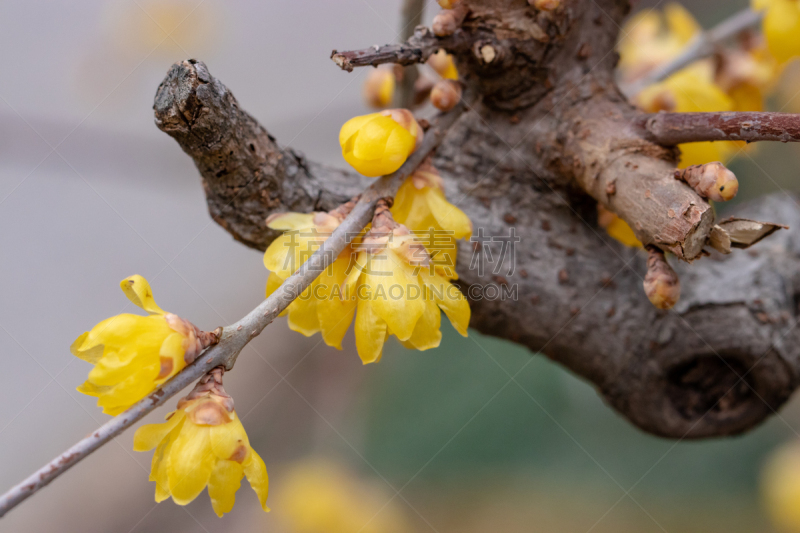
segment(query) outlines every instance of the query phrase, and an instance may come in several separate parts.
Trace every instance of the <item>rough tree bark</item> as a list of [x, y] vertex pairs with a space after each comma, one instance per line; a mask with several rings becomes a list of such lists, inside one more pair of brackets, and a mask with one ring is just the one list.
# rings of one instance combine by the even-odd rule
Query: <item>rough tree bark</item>
[[[797, 386], [800, 372], [800, 334], [794, 327], [797, 317], [796, 287], [800, 287], [800, 232], [781, 231], [752, 249], [675, 265], [681, 277], [682, 299], [673, 312], [655, 310], [642, 291], [646, 255], [611, 241], [596, 225], [596, 199], [630, 222], [644, 242], [655, 244], [688, 261], [698, 258], [713, 224], [713, 210], [687, 186], [673, 178], [676, 150], [653, 143], [641, 121], [643, 116], [623, 98], [613, 81], [617, 29], [630, 7], [625, 0], [563, 0], [563, 7], [553, 13], [537, 12], [523, 0], [470, 0], [471, 13], [457, 34], [441, 41], [457, 58], [459, 69], [469, 85], [484, 98], [452, 128], [433, 160], [445, 179], [448, 197], [470, 216], [476, 229], [487, 235], [508, 235], [512, 227], [521, 240], [500, 274], [469, 268], [474, 249], [470, 242], [459, 246], [459, 271], [462, 285], [517, 284], [517, 300], [472, 300], [472, 328], [538, 350], [592, 382], [609, 404], [642, 429], [669, 438], [695, 438], [736, 434], [751, 428], [775, 412]], [[211, 215], [237, 239], [262, 251], [276, 235], [264, 227], [265, 217], [276, 211], [328, 209], [359, 191], [364, 183], [355, 175], [310, 163], [290, 149], [280, 147], [256, 121], [239, 108], [231, 93], [197, 61], [185, 61], [173, 67], [156, 94], [155, 110], [157, 125], [172, 136], [194, 160], [203, 179]], [[742, 216], [800, 226], [800, 209], [794, 198], [768, 197], [743, 208]]]

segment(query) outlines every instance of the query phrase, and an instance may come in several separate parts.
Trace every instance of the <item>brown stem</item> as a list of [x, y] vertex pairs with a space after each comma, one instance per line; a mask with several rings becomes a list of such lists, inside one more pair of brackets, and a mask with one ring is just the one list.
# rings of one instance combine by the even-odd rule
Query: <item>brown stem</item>
[[[416, 27], [421, 25], [424, 11], [425, 4], [424, 0], [404, 0], [401, 13], [400, 43], [403, 43], [413, 36]], [[403, 70], [403, 74], [398, 87], [397, 107], [410, 109], [414, 105], [415, 95], [414, 85], [418, 78], [418, 71], [416, 65], [408, 65]]]
[[433, 54], [442, 48], [449, 50], [463, 46], [464, 42], [463, 36], [458, 32], [448, 37], [440, 38], [434, 35], [431, 30], [423, 26], [417, 26], [412, 37], [402, 44], [390, 44], [358, 50], [339, 52], [334, 49], [330, 57], [341, 69], [351, 72], [355, 67], [372, 66], [387, 63], [393, 63], [401, 65], [411, 65], [424, 62]]
[[637, 122], [642, 131], [643, 136], [650, 141], [665, 146], [673, 146], [678, 144], [694, 142], [731, 140], [752, 142], [763, 141], [800, 142], [800, 114], [793, 114], [769, 112], [711, 112], [707, 113], [662, 113], [643, 115]]

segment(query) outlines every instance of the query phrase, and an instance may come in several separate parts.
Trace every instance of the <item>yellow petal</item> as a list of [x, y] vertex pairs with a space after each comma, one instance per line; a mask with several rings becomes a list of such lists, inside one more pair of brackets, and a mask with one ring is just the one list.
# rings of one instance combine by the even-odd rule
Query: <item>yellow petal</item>
[[88, 349], [82, 349], [81, 347], [85, 342], [90, 332], [85, 332], [74, 341], [70, 348], [70, 352], [75, 356], [83, 360], [92, 364], [96, 364], [102, 356], [104, 348], [102, 344], [96, 345]]
[[156, 424], [150, 424], [144, 425], [138, 428], [134, 436], [133, 450], [139, 452], [148, 451], [158, 446], [161, 441], [181, 422], [184, 420], [184, 414], [182, 410], [174, 412], [167, 422]]
[[800, 55], [800, 16], [800, 6], [796, 1], [780, 0], [774, 0], [768, 7], [763, 23], [763, 29], [770, 51], [780, 62], [785, 62], [792, 58]]
[[341, 128], [339, 136], [339, 142], [342, 147], [348, 142], [354, 134], [358, 132], [363, 125], [377, 116], [381, 115], [378, 113], [372, 113], [370, 114], [354, 117], [347, 121]]
[[365, 277], [365, 282], [371, 289], [370, 307], [374, 310], [375, 314], [386, 323], [389, 329], [401, 340], [407, 340], [412, 334], [417, 321], [425, 311], [421, 287], [415, 276], [410, 272], [411, 268], [404, 261], [391, 251], [387, 250], [378, 255], [373, 255], [369, 271]]
[[425, 197], [432, 213], [442, 230], [452, 232], [456, 239], [468, 239], [472, 233], [472, 223], [465, 213], [446, 200], [440, 191], [431, 188], [427, 188]]
[[664, 9], [664, 15], [669, 30], [678, 40], [682, 44], [688, 43], [694, 36], [702, 30], [694, 17], [680, 3], [668, 3]]
[[375, 362], [381, 358], [383, 345], [385, 341], [387, 330], [387, 325], [374, 311], [373, 306], [371, 301], [363, 299], [358, 299], [357, 310], [355, 325], [356, 346], [359, 356], [364, 364]]
[[426, 288], [434, 299], [439, 307], [445, 312], [453, 326], [461, 335], [466, 337], [471, 314], [471, 310], [465, 296], [459, 291], [457, 287], [444, 278], [438, 275], [430, 275], [424, 272], [422, 276], [426, 281]]
[[306, 336], [311, 336], [320, 331], [320, 325], [317, 312], [317, 300], [313, 295], [314, 288], [318, 282], [316, 281], [308, 288], [296, 299], [291, 303], [288, 309], [288, 325], [291, 330], [301, 333]]
[[185, 337], [179, 333], [176, 332], [166, 338], [160, 348], [159, 353], [160, 357], [168, 358], [172, 360], [172, 369], [169, 374], [158, 379], [159, 383], [165, 381], [176, 374], [187, 365], [184, 358], [185, 352], [184, 343]]
[[208, 483], [208, 491], [212, 506], [217, 516], [221, 517], [232, 510], [235, 502], [235, 494], [238, 490], [240, 486], [243, 475], [243, 466], [233, 461], [221, 460], [216, 463], [213, 469]]
[[385, 155], [387, 142], [391, 134], [398, 129], [403, 130], [392, 118], [379, 115], [370, 120], [365, 122], [359, 130], [353, 146], [353, 155], [358, 159], [367, 161], [380, 159]]
[[303, 213], [288, 212], [271, 215], [268, 220], [267, 226], [272, 229], [285, 231], [292, 230], [306, 230], [314, 227], [313, 221], [314, 213]]
[[199, 426], [187, 421], [182, 427], [170, 451], [168, 469], [170, 491], [175, 502], [179, 505], [186, 505], [198, 496], [207, 484], [216, 461], [215, 457], [211, 449], [209, 437], [209, 428], [205, 426]]
[[236, 455], [238, 448], [242, 446], [249, 447], [249, 442], [245, 431], [240, 421], [234, 411], [232, 421], [227, 423], [209, 427], [209, 433], [211, 448], [215, 456], [220, 459], [230, 460], [232, 456]]
[[149, 480], [156, 482], [155, 499], [156, 502], [160, 502], [170, 497], [171, 493], [169, 487], [168, 468], [170, 451], [180, 429], [180, 425], [176, 427], [159, 445], [155, 451], [152, 459]]
[[329, 269], [330, 275], [326, 271], [320, 278], [320, 287], [325, 289], [319, 291], [320, 297], [317, 302], [317, 313], [320, 330], [324, 341], [329, 345], [341, 350], [341, 343], [353, 319], [356, 309], [356, 300], [350, 297], [353, 293], [348, 293], [346, 285], [347, 277], [346, 269], [348, 265], [349, 254], [342, 254]]
[[440, 346], [442, 335], [440, 330], [441, 318], [441, 311], [434, 301], [428, 299], [425, 306], [425, 312], [418, 321], [415, 327], [412, 336], [403, 345], [422, 351]]
[[131, 302], [151, 314], [164, 314], [164, 312], [156, 303], [153, 297], [151, 288], [146, 279], [139, 275], [133, 275], [121, 281], [120, 286], [125, 294]]
[[248, 452], [248, 457], [243, 464], [244, 468], [244, 472], [251, 486], [256, 493], [263, 510], [268, 512], [269, 508], [265, 505], [268, 495], [268, 476], [266, 467], [264, 462], [252, 447]]

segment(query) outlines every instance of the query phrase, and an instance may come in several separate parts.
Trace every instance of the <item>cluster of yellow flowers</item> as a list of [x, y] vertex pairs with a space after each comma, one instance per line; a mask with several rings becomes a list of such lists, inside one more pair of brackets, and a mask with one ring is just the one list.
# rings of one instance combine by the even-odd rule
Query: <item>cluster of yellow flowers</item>
[[[264, 463], [250, 445], [243, 427], [233, 408], [233, 399], [222, 389], [222, 368], [217, 368], [205, 376], [191, 394], [178, 403], [178, 409], [167, 416], [167, 422], [140, 427], [134, 438], [134, 450], [143, 451], [155, 448], [150, 479], [156, 482], [156, 502], [161, 501], [171, 496], [176, 503], [184, 506], [197, 497], [207, 485], [214, 510], [219, 516], [231, 510], [241, 479], [246, 475], [264, 507], [267, 496], [267, 473]], [[94, 365], [85, 383], [78, 388], [79, 392], [98, 397], [98, 403], [106, 414], [118, 415], [145, 397], [196, 359], [202, 350], [218, 341], [219, 334], [200, 330], [190, 322], [162, 309], [156, 304], [149, 283], [141, 276], [135, 275], [121, 281], [120, 286], [130, 301], [147, 312], [148, 316], [121, 314], [104, 320], [76, 339], [71, 348], [74, 355]]]
[[[649, 85], [631, 97], [634, 103], [646, 112], [699, 112], [762, 111], [766, 94], [774, 89], [789, 60], [800, 56], [800, 0], [752, 0], [753, 10], [764, 10], [763, 35], [744, 33], [735, 46], [718, 50], [714, 57], [696, 61], [660, 82]], [[669, 3], [662, 11], [646, 10], [630, 18], [622, 30], [618, 49], [620, 54], [619, 75], [622, 82], [631, 83], [678, 56], [703, 30], [690, 13], [678, 3]], [[751, 150], [753, 145], [735, 141], [687, 143], [679, 146], [681, 152], [680, 169], [720, 161], [724, 163], [742, 150]], [[598, 223], [615, 239], [629, 246], [640, 247], [640, 243], [628, 225], [613, 213], [600, 211]]]
[[[469, 238], [473, 226], [464, 213], [446, 200], [440, 175], [430, 163], [425, 163], [401, 185], [395, 199], [380, 199], [371, 223], [286, 311], [290, 328], [308, 336], [320, 332], [326, 343], [341, 349], [342, 339], [354, 319], [357, 351], [364, 363], [379, 361], [386, 339], [394, 334], [405, 347], [422, 350], [439, 346], [442, 310], [458, 332], [466, 337], [471, 311], [465, 298], [451, 281], [455, 278], [455, 240]], [[268, 480], [265, 464], [252, 448], [234, 409], [233, 400], [222, 388], [223, 369], [219, 367], [207, 373], [162, 424], [143, 425], [135, 434], [135, 451], [154, 450], [150, 480], [156, 482], [156, 502], [170, 497], [181, 506], [194, 500], [207, 486], [213, 509], [220, 516], [231, 510], [243, 476], [247, 478], [266, 511]], [[219, 341], [220, 332], [204, 332], [186, 320], [161, 309], [155, 302], [149, 283], [136, 274], [120, 282], [126, 296], [149, 315], [121, 314], [104, 320], [75, 340], [70, 350], [76, 356], [94, 365], [79, 392], [98, 397], [98, 404], [109, 415], [121, 414], [194, 361], [205, 348]], [[393, 109], [351, 119], [342, 127], [339, 138], [344, 159], [364, 176], [375, 177], [395, 172], [417, 148], [425, 133], [409, 110]], [[286, 231], [265, 251], [264, 264], [270, 271], [267, 284], [268, 295], [310, 257], [356, 205], [351, 201], [330, 212], [274, 214], [266, 220], [269, 227]], [[431, 240], [424, 243], [415, 232], [424, 232]]]
[[[643, 109], [650, 112], [666, 111], [683, 112], [739, 111], [758, 111], [763, 109], [764, 93], [773, 87], [786, 60], [798, 54], [790, 50], [789, 41], [796, 41], [795, 33], [789, 40], [785, 31], [769, 31], [767, 27], [770, 20], [769, 14], [765, 20], [764, 38], [753, 34], [741, 39], [738, 47], [721, 50], [714, 58], [699, 60], [662, 81], [647, 87], [634, 97], [634, 102]], [[623, 81], [634, 81], [658, 66], [677, 56], [703, 30], [688, 11], [677, 3], [666, 5], [663, 14], [650, 10], [631, 18], [623, 29], [623, 37], [619, 43], [620, 61], [620, 76]], [[681, 145], [681, 167], [727, 160], [746, 145], [734, 142], [704, 142]], [[755, 0], [754, 7], [761, 8], [770, 3], [770, 10], [779, 4], [792, 4], [799, 10], [800, 3], [795, 0], [779, 0], [768, 2]]]
[[[390, 210], [390, 202], [379, 203], [371, 225], [349, 245], [323, 273], [285, 311], [291, 329], [307, 336], [320, 332], [326, 344], [340, 349], [343, 338], [355, 318], [356, 349], [364, 364], [380, 360], [386, 339], [393, 334], [407, 348], [424, 350], [438, 346], [441, 340], [441, 310], [446, 314], [457, 331], [466, 337], [471, 310], [464, 296], [451, 282], [455, 278], [455, 240], [471, 237], [472, 224], [464, 213], [446, 200], [440, 176], [430, 163], [425, 163], [403, 183]], [[422, 129], [408, 110], [394, 109], [350, 119], [341, 129], [340, 142], [344, 159], [363, 175], [373, 177], [388, 174], [398, 169], [421, 141]], [[330, 212], [274, 214], [267, 220], [268, 227], [286, 232], [269, 246], [264, 255], [264, 265], [270, 272], [265, 293], [271, 294], [318, 249], [349, 212], [352, 204], [346, 204]]]

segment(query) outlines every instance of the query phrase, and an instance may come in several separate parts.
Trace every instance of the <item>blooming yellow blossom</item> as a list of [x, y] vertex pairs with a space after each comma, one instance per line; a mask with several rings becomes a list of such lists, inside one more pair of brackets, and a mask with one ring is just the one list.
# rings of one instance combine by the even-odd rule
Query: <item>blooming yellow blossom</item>
[[646, 10], [630, 18], [621, 31], [621, 38], [618, 47], [620, 55], [619, 70], [624, 80], [628, 82], [635, 80], [659, 65], [678, 55], [697, 33], [701, 32], [701, 27], [690, 13], [678, 3], [666, 4], [662, 15], [654, 10]]
[[[356, 312], [356, 301], [341, 293], [352, 251], [349, 246], [340, 255], [281, 315], [288, 315], [289, 328], [310, 337], [320, 331], [326, 344], [341, 349], [341, 343]], [[268, 226], [273, 229], [284, 230], [284, 234], [273, 241], [264, 254], [264, 265], [270, 271], [266, 291], [267, 297], [273, 292], [313, 254], [340, 223], [344, 216], [335, 210], [330, 213], [319, 212], [310, 214], [284, 213], [273, 215], [268, 219]]]
[[268, 478], [265, 463], [250, 445], [247, 435], [234, 409], [232, 398], [226, 394], [221, 384], [222, 369], [218, 368], [207, 374], [190, 395], [180, 401], [177, 410], [169, 414], [165, 423], [145, 425], [139, 428], [134, 437], [134, 451], [155, 450], [149, 479], [156, 482], [155, 500], [159, 502], [171, 497], [176, 504], [185, 505], [194, 500], [207, 485], [213, 509], [218, 516], [231, 511], [242, 478], [246, 476], [265, 512], [268, 492]]
[[356, 117], [346, 122], [340, 130], [339, 139], [344, 159], [357, 171], [367, 177], [376, 177], [391, 173], [398, 169], [415, 149], [422, 138], [422, 130], [410, 111], [403, 109], [394, 109]]
[[800, 444], [793, 442], [780, 448], [772, 454], [762, 471], [761, 482], [763, 502], [768, 515], [778, 531], [789, 533], [800, 532]]
[[444, 79], [458, 80], [458, 72], [451, 55], [441, 48], [437, 53], [430, 56], [426, 63], [428, 65]]
[[430, 163], [426, 162], [422, 165], [402, 184], [395, 197], [391, 212], [395, 220], [410, 229], [423, 243], [430, 254], [434, 265], [449, 279], [455, 279], [456, 239], [470, 239], [472, 232], [472, 223], [464, 212], [446, 200], [440, 175]]
[[76, 390], [87, 395], [98, 397], [98, 403], [106, 414], [117, 415], [147, 395], [194, 360], [204, 348], [217, 341], [217, 334], [201, 331], [189, 322], [173, 314], [165, 312], [155, 303], [150, 286], [142, 276], [135, 275], [123, 280], [120, 285], [126, 296], [136, 305], [148, 312], [149, 316], [122, 314], [106, 319], [76, 339], [70, 349], [74, 355], [94, 365], [86, 381]]
[[400, 508], [380, 486], [359, 478], [340, 464], [321, 458], [313, 458], [291, 465], [283, 477], [281, 490], [276, 494], [277, 501], [276, 505], [288, 531], [295, 533], [405, 533], [412, 530]]
[[[635, 99], [637, 104], [646, 111], [651, 112], [665, 111], [678, 112], [734, 111], [734, 100], [713, 82], [713, 65], [708, 62], [700, 62], [674, 74], [662, 82], [647, 87]], [[736, 144], [731, 142], [700, 142], [679, 145], [682, 153], [680, 166], [684, 168], [693, 165], [703, 164], [714, 161], [725, 161], [737, 151]]]
[[368, 105], [375, 108], [384, 108], [391, 104], [396, 86], [396, 78], [391, 66], [388, 68], [378, 68], [370, 71], [364, 84], [363, 91], [364, 98]]
[[752, 0], [752, 8], [758, 10], [766, 10], [763, 22], [763, 32], [770, 51], [777, 60], [784, 63], [795, 57], [800, 56], [800, 38], [800, 0]]
[[[341, 349], [341, 341], [355, 314], [355, 330], [357, 350], [364, 364], [379, 361], [386, 338], [393, 334], [408, 347], [423, 350], [438, 346], [441, 339], [440, 325], [441, 319], [440, 310], [444, 311], [457, 331], [466, 337], [471, 310], [463, 294], [441, 273], [432, 264], [428, 253], [405, 226], [395, 223], [385, 205], [377, 210], [371, 230], [338, 257], [328, 269], [287, 308], [290, 328], [308, 336], [320, 331], [327, 344]], [[267, 285], [267, 294], [271, 294], [289, 274], [307, 259], [302, 257], [298, 263], [288, 269], [283, 266], [293, 261], [292, 243], [288, 240], [276, 241], [265, 252], [264, 263], [271, 272]], [[283, 237], [291, 239], [304, 232], [319, 236], [310, 241], [312, 249], [318, 248], [325, 237], [316, 230], [327, 223], [332, 215], [316, 213], [301, 219], [302, 215], [286, 214], [287, 220], [297, 221]], [[271, 221], [273, 227], [288, 228], [290, 224], [282, 224], [279, 219]]]

